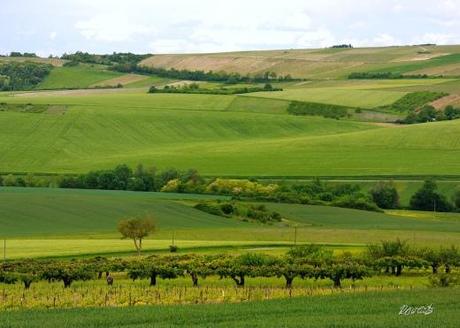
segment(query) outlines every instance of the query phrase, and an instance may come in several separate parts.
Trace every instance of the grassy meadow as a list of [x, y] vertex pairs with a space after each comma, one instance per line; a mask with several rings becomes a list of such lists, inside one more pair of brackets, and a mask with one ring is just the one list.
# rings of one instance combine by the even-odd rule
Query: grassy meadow
[[[287, 298], [287, 299], [229, 304], [154, 306], [140, 306], [125, 308], [107, 308], [56, 310], [34, 310], [5, 312], [0, 319], [0, 324], [11, 328], [27, 326], [32, 327], [60, 327], [64, 325], [69, 328], [84, 327], [92, 328], [109, 326], [114, 327], [170, 327], [180, 326], [195, 327], [207, 326], [220, 327], [269, 327], [292, 326], [325, 327], [413, 327], [456, 327], [460, 319], [458, 311], [459, 289], [426, 289], [424, 290], [371, 292], [365, 293], [337, 293], [333, 295]], [[431, 305], [435, 306], [432, 315], [419, 314], [410, 316], [398, 315], [402, 305], [414, 306]]]
[[[239, 249], [249, 249], [274, 251], [292, 246], [295, 237], [298, 243], [308, 243], [312, 242], [328, 245], [334, 249], [354, 247], [362, 250], [366, 244], [381, 240], [399, 237], [415, 245], [459, 244], [460, 215], [406, 211], [392, 211], [387, 214], [334, 207], [265, 203], [269, 210], [280, 212], [283, 222], [272, 225], [244, 221], [212, 215], [192, 208], [199, 200], [217, 198], [210, 195], [200, 195], [114, 191], [79, 190], [28, 188], [4, 188], [0, 188], [0, 238], [7, 239], [7, 258], [71, 256], [97, 254], [130, 254], [133, 250], [130, 240], [121, 240], [116, 229], [117, 222], [122, 218], [144, 213], [154, 213], [158, 229], [145, 243], [145, 252], [166, 252], [173, 238], [182, 251], [203, 251], [212, 252], [218, 250], [235, 252]], [[27, 207], [21, 206], [26, 201]]]
[[[77, 95], [52, 92], [0, 96], [0, 102], [43, 104], [65, 106], [65, 111], [38, 113], [0, 112], [0, 125], [4, 127], [0, 132], [0, 172], [72, 173], [111, 167], [122, 162], [132, 166], [142, 163], [159, 167], [196, 168], [204, 175], [251, 176], [300, 176], [425, 175], [458, 175], [460, 167], [457, 158], [460, 150], [457, 137], [460, 127], [459, 121], [443, 122], [400, 127], [384, 126], [359, 121], [328, 119], [320, 117], [300, 117], [289, 115], [284, 111], [287, 105], [283, 100], [272, 101], [263, 97], [258, 104], [256, 97], [202, 95], [146, 94], [135, 89], [111, 93], [83, 92]], [[302, 89], [291, 89], [294, 92], [316, 93], [309, 87]], [[272, 159], [274, 153], [284, 160], [282, 166]], [[347, 95], [348, 89], [330, 88]], [[356, 92], [375, 92], [356, 89]], [[328, 88], [320, 88], [326, 93]]]

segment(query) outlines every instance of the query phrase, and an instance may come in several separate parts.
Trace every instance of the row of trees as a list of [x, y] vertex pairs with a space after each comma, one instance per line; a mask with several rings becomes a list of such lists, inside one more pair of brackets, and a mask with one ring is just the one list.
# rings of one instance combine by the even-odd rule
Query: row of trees
[[[362, 189], [359, 184], [345, 183], [338, 184], [325, 182], [317, 179], [299, 184], [279, 183], [261, 183], [254, 179], [205, 179], [194, 169], [183, 171], [172, 168], [160, 171], [153, 167], [147, 168], [140, 164], [134, 170], [123, 164], [109, 170], [92, 171], [88, 173], [75, 176], [54, 177], [34, 176], [30, 174], [23, 176], [8, 175], [0, 178], [0, 186], [38, 187], [57, 186], [63, 188], [116, 190], [146, 191], [229, 195], [238, 200], [266, 201], [316, 205], [325, 205], [374, 211], [381, 211], [381, 209], [394, 209], [401, 208], [399, 194], [395, 183], [382, 181], [377, 183], [368, 191]], [[411, 198], [409, 208], [415, 210], [449, 212], [460, 210], [460, 187], [455, 191], [451, 199], [440, 193], [435, 180], [427, 180]]]
[[78, 63], [101, 64], [105, 65], [122, 64], [133, 64], [135, 65], [141, 61], [151, 56], [150, 54], [141, 54], [141, 55], [130, 53], [119, 53], [115, 52], [111, 54], [104, 54], [100, 55], [87, 53], [87, 52], [78, 51], [72, 54], [63, 54], [60, 59], [68, 60], [72, 63]]
[[335, 287], [340, 287], [343, 279], [359, 280], [367, 276], [386, 274], [398, 276], [406, 269], [430, 269], [435, 275], [442, 266], [449, 278], [443, 277], [443, 281], [453, 281], [452, 268], [460, 266], [460, 253], [456, 247], [434, 249], [426, 248], [412, 248], [404, 242], [398, 240], [394, 241], [385, 241], [377, 245], [370, 245], [364, 254], [357, 256], [346, 253], [336, 256], [329, 250], [317, 245], [294, 247], [281, 257], [257, 253], [246, 253], [237, 257], [225, 254], [205, 255], [177, 255], [140, 257], [133, 259], [108, 259], [101, 257], [89, 259], [67, 261], [49, 260], [27, 260], [3, 263], [0, 272], [0, 282], [11, 283], [22, 282], [25, 288], [29, 288], [32, 283], [39, 280], [54, 281], [62, 281], [65, 288], [70, 287], [73, 281], [101, 278], [105, 272], [108, 284], [113, 284], [114, 280], [112, 272], [125, 272], [130, 279], [148, 279], [151, 286], [156, 286], [158, 278], [171, 279], [183, 276], [189, 276], [194, 286], [198, 286], [200, 278], [215, 276], [232, 279], [238, 287], [243, 287], [247, 277], [284, 277], [287, 288], [291, 288], [296, 278], [330, 279]]
[[[387, 72], [353, 72], [348, 75], [348, 79], [406, 79], [408, 78], [413, 79], [426, 78], [433, 77], [426, 74], [403, 74], [399, 72], [393, 72], [389, 71]], [[438, 76], [436, 77], [440, 77], [442, 76]]]
[[31, 58], [35, 58], [39, 57], [34, 53], [32, 53], [24, 52], [25, 53], [18, 52], [10, 52], [9, 57], [22, 57]]
[[41, 82], [52, 70], [52, 66], [48, 64], [29, 62], [7, 62], [0, 64], [0, 91], [23, 90], [30, 90]]
[[[411, 198], [409, 208], [415, 210], [430, 211], [449, 212], [460, 209], [460, 189], [458, 189], [453, 193], [452, 202], [447, 199], [447, 197], [439, 192], [436, 182], [433, 180], [427, 180]], [[400, 208], [398, 192], [393, 182], [380, 182], [372, 188], [370, 192], [374, 201], [380, 208], [389, 209]]]
[[111, 69], [121, 72], [127, 73], [148, 74], [156, 75], [162, 77], [182, 80], [201, 81], [224, 82], [229, 84], [244, 83], [261, 83], [279, 81], [279, 82], [286, 81], [295, 81], [300, 80], [294, 78], [290, 75], [279, 75], [274, 72], [266, 72], [253, 75], [242, 75], [238, 73], [233, 73], [208, 71], [198, 70], [192, 71], [184, 69], [178, 70], [174, 68], [168, 69], [156, 67], [148, 67], [132, 63], [132, 64], [127, 63], [125, 64], [120, 64], [112, 66]]
[[177, 189], [178, 192], [200, 192], [200, 187], [204, 184], [204, 180], [196, 170], [191, 169], [186, 171], [182, 171], [172, 168], [163, 171], [159, 171], [154, 167], [147, 168], [140, 164], [133, 171], [129, 166], [122, 164], [110, 170], [90, 171], [89, 173], [76, 176], [69, 176], [62, 178], [58, 187], [65, 188], [94, 189], [117, 190], [146, 191], [160, 191], [173, 181], [177, 181], [180, 185]]
[[149, 93], [169, 93], [192, 94], [207, 94], [226, 95], [241, 94], [257, 92], [268, 91], [282, 91], [282, 88], [274, 88], [271, 84], [267, 83], [262, 87], [257, 86], [249, 87], [217, 88], [208, 89], [204, 88], [200, 88], [199, 84], [195, 83], [192, 83], [188, 85], [184, 85], [180, 87], [170, 86], [166, 86], [163, 88], [158, 88], [154, 86], [150, 87]]

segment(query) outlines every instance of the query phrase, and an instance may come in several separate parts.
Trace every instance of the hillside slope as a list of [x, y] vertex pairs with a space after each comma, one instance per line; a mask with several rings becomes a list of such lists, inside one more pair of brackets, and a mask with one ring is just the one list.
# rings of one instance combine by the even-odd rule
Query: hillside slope
[[460, 53], [460, 46], [406, 46], [404, 47], [364, 48], [344, 49], [323, 49], [260, 51], [222, 53], [210, 54], [169, 54], [155, 55], [141, 62], [141, 65], [156, 67], [193, 70], [237, 72], [241, 74], [254, 74], [272, 71], [278, 74], [289, 74], [294, 77], [301, 78], [341, 78], [352, 72], [358, 72], [379, 70], [390, 71], [394, 69], [405, 73], [438, 74], [456, 76], [460, 75], [460, 59], [449, 55]]

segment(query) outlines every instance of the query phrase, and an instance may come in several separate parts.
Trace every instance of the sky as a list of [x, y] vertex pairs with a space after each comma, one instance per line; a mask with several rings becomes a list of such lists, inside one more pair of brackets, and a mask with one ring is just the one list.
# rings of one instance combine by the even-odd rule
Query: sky
[[322, 0], [318, 1], [300, 0], [172, 0], [122, 0], [1, 0], [0, 11], [0, 54], [6, 54], [12, 51], [33, 52], [43, 56], [71, 53], [79, 50], [94, 53], [128, 52], [143, 53], [165, 53], [216, 52], [249, 50], [307, 48], [322, 48], [344, 43], [357, 47], [399, 45], [428, 43], [445, 44], [460, 44], [460, 0]]

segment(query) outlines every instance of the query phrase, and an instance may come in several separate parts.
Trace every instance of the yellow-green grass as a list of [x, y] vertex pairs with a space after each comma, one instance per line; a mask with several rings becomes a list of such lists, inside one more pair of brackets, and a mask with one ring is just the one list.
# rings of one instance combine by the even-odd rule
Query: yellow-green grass
[[99, 83], [105, 80], [110, 80], [114, 78], [122, 76], [124, 74], [107, 70], [103, 67], [84, 65], [79, 65], [72, 67], [60, 67], [54, 68], [48, 76], [38, 85], [37, 89], [54, 89], [77, 88], [86, 88]]
[[[234, 304], [175, 305], [163, 306], [141, 306], [125, 308], [80, 308], [70, 309], [5, 311], [1, 316], [0, 324], [13, 328], [26, 327], [34, 328], [43, 327], [71, 327], [100, 328], [109, 326], [114, 328], [127, 327], [145, 328], [156, 327], [200, 327], [204, 326], [221, 327], [309, 327], [314, 328], [337, 327], [351, 328], [356, 326], [379, 328], [393, 327], [408, 328], [418, 327], [435, 328], [439, 327], [456, 328], [460, 317], [458, 310], [460, 295], [459, 288], [418, 288], [413, 290], [386, 290], [382, 292], [354, 292], [348, 289], [338, 292], [331, 289], [326, 295], [317, 295], [289, 298], [289, 290], [284, 291], [285, 299], [271, 300], [264, 300], [263, 290], [260, 301]], [[402, 306], [420, 307], [432, 304], [433, 312], [429, 315], [420, 314], [408, 315], [399, 315]], [[79, 302], [91, 291], [81, 288], [78, 300], [73, 298], [73, 302]], [[243, 289], [240, 293], [240, 301], [248, 300], [244, 293], [248, 291]], [[197, 302], [201, 302], [198, 292], [189, 289], [189, 293], [197, 293]], [[156, 294], [146, 294], [145, 298], [154, 299]], [[105, 290], [107, 287], [94, 288], [92, 292]], [[104, 304], [103, 295], [99, 295], [100, 306]], [[238, 292], [234, 287], [229, 293]], [[127, 295], [126, 303], [129, 304], [129, 296]], [[183, 289], [181, 296], [185, 298]], [[221, 295], [220, 299], [226, 297]]]
[[[232, 280], [211, 276], [204, 279], [199, 279], [200, 287], [192, 288], [191, 279], [187, 277], [181, 277], [174, 279], [158, 279], [157, 287], [150, 287], [148, 279], [133, 281], [127, 278], [125, 274], [111, 273], [115, 283], [113, 287], [108, 287], [104, 279], [93, 280], [84, 282], [74, 282], [70, 288], [64, 289], [61, 282], [34, 282], [27, 291], [20, 284], [4, 286], [1, 293], [9, 296], [5, 303], [5, 298], [0, 298], [0, 310], [14, 310], [47, 308], [51, 305], [56, 308], [113, 306], [185, 304], [196, 303], [232, 303], [244, 301], [253, 301], [305, 296], [332, 295], [338, 292], [359, 293], [378, 291], [426, 289], [428, 282], [428, 277], [423, 273], [416, 276], [411, 273], [398, 277], [383, 276], [366, 278], [358, 281], [343, 280], [343, 287], [341, 291], [334, 290], [331, 280], [295, 279], [293, 288], [286, 290], [284, 278], [268, 278], [260, 277], [246, 279], [245, 288], [235, 288]], [[131, 294], [131, 305], [127, 301]]]
[[262, 92], [251, 95], [252, 96], [267, 98], [280, 99], [331, 104], [353, 107], [372, 108], [380, 106], [389, 105], [393, 103], [406, 94], [404, 92], [380, 90], [361, 90], [353, 88], [346, 89], [332, 88], [300, 88], [298, 89], [289, 89], [277, 92]]

